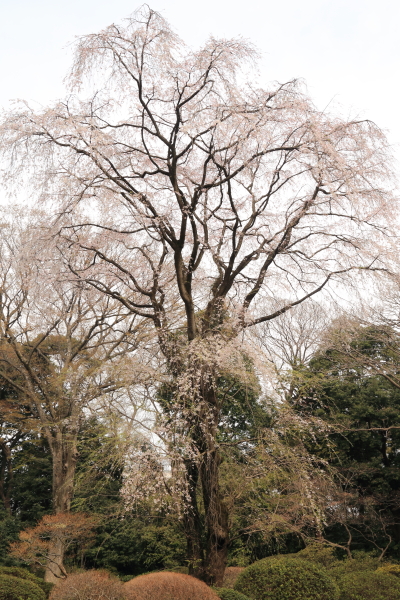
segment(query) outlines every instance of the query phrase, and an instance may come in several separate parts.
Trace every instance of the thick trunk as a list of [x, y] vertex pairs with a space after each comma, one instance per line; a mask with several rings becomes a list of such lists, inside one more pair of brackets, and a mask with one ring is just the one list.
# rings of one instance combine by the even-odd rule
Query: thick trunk
[[65, 578], [65, 569], [63, 565], [64, 554], [64, 550], [63, 545], [61, 540], [55, 539], [51, 544], [49, 548], [49, 554], [44, 578], [46, 582], [57, 584]]
[[220, 457], [218, 449], [214, 449], [206, 454], [201, 465], [201, 480], [205, 510], [206, 530], [206, 552], [204, 570], [204, 580], [209, 585], [222, 586], [227, 561], [229, 544], [229, 526], [228, 511], [221, 495], [219, 483], [219, 473]]
[[[184, 524], [187, 543], [187, 559], [189, 567], [189, 573], [203, 580], [210, 585], [222, 586], [228, 556], [229, 538], [229, 524], [228, 513], [221, 494], [219, 483], [219, 472], [220, 458], [218, 449], [202, 452], [202, 459], [200, 465], [200, 476], [205, 513], [203, 520], [198, 509], [196, 494], [197, 482], [199, 474], [197, 465], [187, 464], [187, 476], [191, 484], [189, 488], [190, 503], [186, 501]], [[199, 445], [204, 446], [205, 439], [198, 439]]]
[[189, 570], [189, 574], [201, 578], [203, 577], [204, 567], [204, 554], [202, 546], [201, 523], [197, 500], [197, 491], [199, 475], [198, 466], [192, 461], [187, 461], [186, 466], [189, 502], [185, 508], [184, 519], [184, 527], [187, 544], [187, 550], [186, 554]]
[[[55, 514], [64, 513], [69, 512], [74, 489], [74, 480], [77, 458], [77, 430], [66, 435], [61, 432], [57, 432], [55, 436], [51, 439], [50, 446], [52, 454], [53, 468], [53, 510]], [[50, 554], [48, 564], [45, 571], [45, 581], [53, 583], [59, 583], [65, 576], [65, 569], [63, 565], [64, 555], [64, 548], [62, 543], [57, 539], [50, 545]]]
[[[187, 558], [190, 573], [203, 580], [210, 585], [222, 585], [227, 561], [229, 544], [229, 519], [228, 510], [224, 502], [219, 483], [219, 470], [221, 459], [217, 439], [221, 408], [216, 389], [215, 376], [212, 365], [203, 362], [196, 357], [190, 363], [190, 372], [187, 374], [181, 370], [176, 354], [169, 354], [167, 347], [166, 355], [172, 372], [177, 379], [176, 385], [171, 388], [179, 390], [180, 377], [185, 379], [185, 375], [192, 380], [197, 393], [188, 398], [188, 406], [193, 406], [192, 410], [184, 408], [188, 434], [195, 454], [198, 458], [197, 465], [188, 461], [186, 465], [186, 474], [189, 490], [188, 498], [184, 499], [184, 524], [187, 543]], [[207, 314], [205, 320], [211, 329], [222, 323], [222, 311], [219, 300], [217, 309], [213, 308], [215, 314]], [[205, 513], [203, 518], [198, 509], [197, 498], [198, 481], [201, 485]]]
[[204, 409], [195, 437], [200, 458], [199, 470], [205, 514], [205, 529], [203, 537], [205, 541], [205, 555], [203, 572], [201, 578], [209, 585], [222, 586], [228, 556], [229, 538], [229, 525], [228, 512], [221, 493], [219, 477], [221, 458], [217, 443], [217, 436], [220, 417], [220, 412], [215, 391], [212, 386], [202, 385]]

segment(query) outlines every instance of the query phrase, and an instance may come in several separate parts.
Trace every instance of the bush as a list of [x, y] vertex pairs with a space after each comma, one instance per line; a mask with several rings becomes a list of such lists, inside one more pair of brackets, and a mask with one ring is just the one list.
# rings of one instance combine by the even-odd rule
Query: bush
[[139, 576], [126, 583], [123, 585], [125, 598], [128, 600], [218, 600], [216, 593], [203, 582], [195, 578], [188, 575], [169, 572], [159, 572]]
[[7, 517], [1, 510], [1, 502], [0, 504], [0, 565], [13, 565], [17, 563], [9, 554], [10, 544], [18, 539], [18, 535], [21, 528], [19, 520], [11, 517]]
[[220, 600], [249, 600], [249, 598], [243, 594], [235, 590], [228, 588], [213, 588]]
[[233, 588], [239, 575], [245, 570], [245, 567], [238, 567], [234, 566], [236, 567], [227, 567], [225, 570], [223, 582], [223, 588]]
[[400, 578], [400, 565], [398, 564], [392, 564], [388, 563], [390, 564], [385, 564], [378, 568], [376, 572], [380, 573], [390, 574]]
[[122, 600], [124, 596], [123, 593], [123, 585], [117, 578], [110, 576], [108, 572], [97, 570], [90, 570], [85, 572], [70, 575], [53, 589], [49, 600]]
[[54, 586], [54, 584], [47, 582], [31, 573], [26, 569], [18, 567], [4, 567], [0, 566], [0, 575], [10, 575], [22, 579], [28, 580], [34, 583], [40, 587], [40, 588], [45, 592], [47, 599], [51, 591]]
[[329, 570], [329, 575], [339, 582], [343, 577], [351, 573], [368, 572], [374, 572], [381, 564], [376, 556], [363, 552], [354, 553], [354, 559], [350, 560], [351, 559], [340, 560], [333, 564]]
[[169, 571], [177, 573], [188, 574], [189, 574], [189, 568], [185, 566], [179, 566], [169, 569]]
[[394, 576], [383, 573], [363, 571], [359, 572], [351, 573], [345, 576], [339, 581], [339, 585], [341, 592], [340, 600], [400, 600], [400, 583]]
[[320, 565], [328, 569], [330, 569], [334, 565], [339, 562], [334, 549], [332, 547], [322, 546], [318, 544], [312, 544], [301, 550], [295, 554], [292, 554], [291, 557], [309, 561]]
[[155, 571], [167, 570], [172, 571], [175, 567], [185, 564], [186, 541], [177, 523], [153, 524], [148, 524], [145, 518], [136, 518], [112, 519], [105, 522], [99, 527], [95, 545], [85, 551], [85, 562], [92, 568], [111, 570], [126, 575], [130, 575], [130, 579], [138, 575]]
[[23, 579], [9, 575], [4, 574], [0, 574], [0, 600], [47, 600], [44, 591], [34, 583], [27, 579]]
[[282, 558], [275, 560], [261, 560], [246, 568], [244, 572], [240, 574], [235, 585], [235, 589], [248, 596], [253, 600], [339, 600], [339, 591], [336, 585], [327, 574], [325, 570], [314, 564], [310, 564], [305, 561], [296, 560], [288, 558]]

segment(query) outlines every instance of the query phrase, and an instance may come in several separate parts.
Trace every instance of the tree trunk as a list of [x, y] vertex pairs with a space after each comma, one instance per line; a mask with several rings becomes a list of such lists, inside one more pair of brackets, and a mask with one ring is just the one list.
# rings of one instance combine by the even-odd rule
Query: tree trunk
[[65, 569], [63, 565], [64, 553], [64, 548], [61, 540], [56, 539], [50, 544], [49, 551], [49, 556], [46, 567], [45, 571], [44, 580], [51, 583], [56, 584], [60, 583], [65, 577]]
[[220, 411], [214, 388], [206, 384], [202, 388], [205, 411], [200, 417], [201, 421], [196, 431], [197, 448], [200, 456], [200, 476], [205, 513], [205, 529], [204, 533], [205, 545], [205, 556], [203, 573], [201, 578], [209, 585], [222, 586], [227, 560], [229, 544], [229, 524], [228, 511], [221, 494], [219, 479], [219, 470], [221, 458], [217, 443], [217, 435], [220, 417]]
[[[220, 418], [220, 406], [214, 380], [213, 366], [195, 360], [189, 367], [201, 374], [200, 378], [194, 377], [193, 384], [196, 388], [195, 401], [196, 409], [186, 415], [188, 435], [198, 462], [188, 460], [185, 466], [190, 498], [185, 498], [184, 525], [187, 543], [187, 559], [189, 567], [189, 573], [203, 580], [209, 585], [222, 586], [227, 560], [229, 544], [229, 519], [228, 510], [223, 500], [219, 483], [219, 469], [221, 458], [217, 442], [217, 437]], [[172, 390], [179, 390], [179, 379], [182, 373], [176, 363], [176, 356], [166, 355], [178, 383], [172, 386]], [[203, 519], [198, 509], [197, 498], [198, 480], [201, 484], [205, 515]], [[194, 399], [188, 399], [189, 407]], [[218, 324], [222, 319], [217, 314]]]
[[[69, 512], [74, 489], [74, 479], [78, 454], [77, 449], [77, 436], [78, 430], [76, 426], [72, 432], [65, 433], [58, 430], [49, 441], [52, 455], [53, 469], [53, 510], [55, 514], [64, 513]], [[65, 569], [63, 564], [64, 556], [64, 548], [60, 540], [54, 540], [50, 547], [50, 555], [48, 565], [45, 571], [45, 581], [53, 583], [59, 583], [65, 576]]]
[[219, 483], [219, 471], [220, 457], [218, 449], [214, 449], [206, 454], [201, 464], [201, 480], [205, 510], [206, 532], [206, 553], [204, 569], [204, 580], [209, 585], [222, 586], [227, 561], [229, 544], [229, 526], [228, 511], [221, 495]]
[[184, 527], [187, 543], [186, 557], [188, 562], [189, 574], [202, 579], [204, 571], [204, 554], [202, 546], [201, 525], [201, 518], [199, 512], [197, 500], [197, 494], [199, 474], [198, 467], [193, 461], [187, 461], [185, 466], [187, 475], [189, 502], [186, 501], [186, 507], [184, 515]]

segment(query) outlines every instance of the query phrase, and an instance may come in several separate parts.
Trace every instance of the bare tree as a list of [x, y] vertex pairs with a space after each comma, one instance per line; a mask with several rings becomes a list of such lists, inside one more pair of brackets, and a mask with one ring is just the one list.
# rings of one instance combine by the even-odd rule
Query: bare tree
[[[216, 383], [220, 369], [239, 364], [239, 335], [250, 326], [271, 321], [340, 279], [341, 285], [354, 281], [357, 273], [386, 270], [387, 235], [395, 201], [390, 190], [391, 171], [387, 144], [381, 131], [372, 121], [344, 120], [318, 111], [304, 92], [301, 83], [293, 81], [262, 90], [246, 72], [258, 56], [252, 46], [241, 39], [208, 41], [199, 51], [188, 50], [160, 15], [144, 6], [121, 26], [113, 25], [98, 33], [80, 38], [69, 81], [76, 94], [38, 113], [24, 105], [7, 116], [2, 128], [2, 147], [11, 157], [9, 181], [23, 180], [32, 172], [38, 195], [54, 212], [60, 250], [76, 277], [154, 326], [173, 391], [168, 412], [180, 418], [188, 450], [186, 466], [185, 524], [191, 570], [209, 582], [221, 583], [229, 545], [229, 522], [219, 483], [220, 450], [216, 439], [222, 406]], [[205, 509], [205, 549], [203, 545], [196, 491], [200, 482]], [[274, 302], [277, 297], [289, 298], [278, 307]]]
[[[131, 375], [130, 354], [134, 349], [135, 335], [138, 329], [135, 315], [129, 314], [121, 304], [91, 288], [87, 289], [65, 279], [55, 249], [38, 247], [33, 238], [38, 231], [20, 229], [18, 222], [11, 222], [2, 230], [0, 268], [0, 378], [14, 393], [9, 399], [3, 398], [8, 410], [28, 419], [28, 427], [44, 434], [50, 447], [53, 465], [53, 507], [55, 514], [68, 513], [73, 495], [75, 470], [78, 457], [77, 444], [81, 421], [90, 404], [130, 385], [127, 377]], [[60, 570], [48, 569], [46, 578], [53, 581], [64, 573], [62, 565], [64, 549], [59, 545], [51, 551]]]
[[309, 300], [284, 313], [274, 319], [261, 324], [256, 328], [254, 333], [261, 348], [279, 373], [286, 369], [294, 369], [300, 365], [305, 365], [319, 346], [322, 337], [332, 318], [332, 306], [320, 304], [313, 300]]

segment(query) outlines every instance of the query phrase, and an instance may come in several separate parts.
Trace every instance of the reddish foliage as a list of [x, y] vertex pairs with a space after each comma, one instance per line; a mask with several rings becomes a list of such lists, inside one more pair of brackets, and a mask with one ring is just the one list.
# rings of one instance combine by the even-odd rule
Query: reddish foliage
[[184, 574], [168, 572], [159, 572], [140, 576], [135, 578], [124, 584], [124, 595], [127, 600], [219, 600], [217, 595], [203, 582], [193, 577]]
[[91, 570], [83, 573], [70, 575], [58, 585], [53, 590], [50, 596], [50, 600], [122, 600], [124, 596], [122, 583], [116, 578], [110, 576], [106, 571]]
[[90, 545], [94, 537], [93, 530], [96, 524], [96, 518], [82, 513], [59, 513], [54, 515], [45, 515], [36, 526], [20, 532], [19, 541], [15, 542], [11, 544], [11, 556], [30, 564], [49, 567], [49, 563], [54, 565], [55, 561], [53, 553], [53, 545], [58, 542], [65, 552], [71, 544], [78, 543], [82, 547]]
[[226, 588], [233, 588], [236, 581], [240, 573], [244, 571], [245, 567], [227, 567], [225, 570], [223, 582], [223, 587]]

